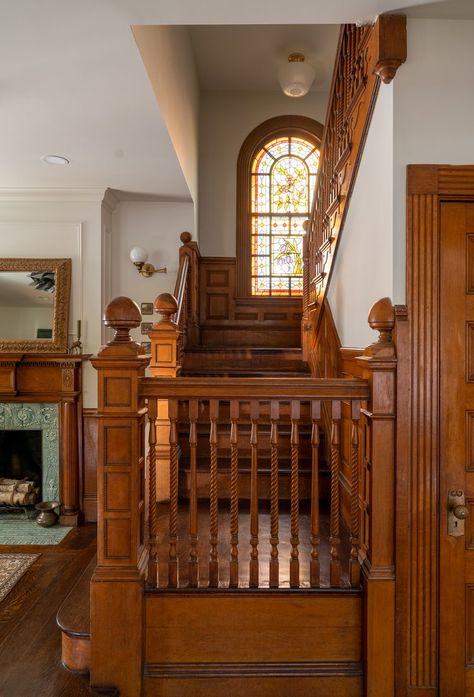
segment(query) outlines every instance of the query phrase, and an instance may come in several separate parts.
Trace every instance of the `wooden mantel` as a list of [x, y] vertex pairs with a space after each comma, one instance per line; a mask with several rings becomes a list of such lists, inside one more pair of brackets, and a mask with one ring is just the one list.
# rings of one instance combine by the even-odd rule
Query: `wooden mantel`
[[60, 522], [64, 525], [78, 525], [80, 518], [80, 478], [82, 454], [82, 388], [81, 371], [82, 363], [88, 359], [90, 355], [66, 354], [0, 353], [0, 402], [58, 403], [60, 416], [59, 433], [59, 466], [61, 511]]

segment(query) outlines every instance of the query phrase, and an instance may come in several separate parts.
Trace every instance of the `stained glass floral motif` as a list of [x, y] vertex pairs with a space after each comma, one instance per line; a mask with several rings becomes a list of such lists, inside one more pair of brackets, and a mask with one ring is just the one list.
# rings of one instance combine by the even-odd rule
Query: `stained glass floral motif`
[[302, 296], [303, 263], [302, 258], [303, 224], [310, 214], [319, 159], [319, 151], [315, 145], [301, 137], [289, 136], [274, 139], [265, 144], [257, 153], [252, 161], [251, 176], [251, 256], [252, 294], [263, 296]]

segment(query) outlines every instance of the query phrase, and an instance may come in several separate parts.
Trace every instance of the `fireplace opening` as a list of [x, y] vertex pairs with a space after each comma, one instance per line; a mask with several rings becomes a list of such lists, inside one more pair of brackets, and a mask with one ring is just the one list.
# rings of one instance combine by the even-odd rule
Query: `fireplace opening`
[[33, 505], [41, 500], [42, 468], [42, 430], [2, 430], [0, 434], [0, 504], [11, 506], [22, 506]]

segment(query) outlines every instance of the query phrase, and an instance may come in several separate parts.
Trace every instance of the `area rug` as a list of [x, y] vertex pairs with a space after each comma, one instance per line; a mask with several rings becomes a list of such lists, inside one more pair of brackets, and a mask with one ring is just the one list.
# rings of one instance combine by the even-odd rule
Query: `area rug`
[[0, 554], [0, 602], [4, 599], [27, 570], [40, 555], [38, 554], [28, 554], [11, 553], [7, 554]]
[[40, 527], [34, 520], [3, 519], [3, 516], [0, 520], [0, 545], [52, 545], [59, 544], [73, 528], [57, 525], [47, 528]]

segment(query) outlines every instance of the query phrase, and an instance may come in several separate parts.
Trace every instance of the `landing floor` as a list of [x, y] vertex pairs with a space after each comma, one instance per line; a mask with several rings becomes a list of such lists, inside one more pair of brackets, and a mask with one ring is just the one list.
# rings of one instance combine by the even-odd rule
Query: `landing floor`
[[[280, 505], [279, 528], [279, 546], [280, 588], [290, 588], [291, 518], [288, 504], [283, 501]], [[219, 501], [218, 534], [219, 587], [227, 587], [229, 583], [230, 537], [230, 518], [227, 502]], [[203, 500], [199, 502], [198, 519], [198, 550], [200, 587], [207, 587], [209, 580], [209, 503]], [[302, 502], [299, 519], [299, 532], [300, 588], [310, 588], [309, 566], [311, 551], [311, 540], [309, 506]], [[185, 501], [179, 502], [178, 531], [179, 585], [184, 588], [188, 583], [189, 535], [189, 504]], [[259, 588], [269, 588], [270, 537], [270, 512], [268, 508], [259, 512]], [[243, 509], [241, 503], [239, 518], [239, 587], [246, 588], [249, 584], [250, 534], [250, 518], [248, 507]], [[158, 536], [159, 546], [159, 586], [164, 589], [168, 583], [168, 567], [169, 539], [168, 534], [169, 508], [168, 504], [159, 504]], [[320, 545], [319, 550], [321, 574], [320, 587], [329, 587], [330, 550], [329, 541], [329, 514], [320, 513]], [[350, 544], [347, 531], [341, 529], [341, 545], [340, 549], [341, 569], [341, 587], [349, 587], [348, 573]]]

